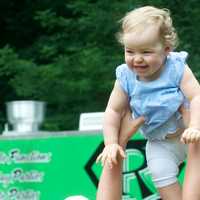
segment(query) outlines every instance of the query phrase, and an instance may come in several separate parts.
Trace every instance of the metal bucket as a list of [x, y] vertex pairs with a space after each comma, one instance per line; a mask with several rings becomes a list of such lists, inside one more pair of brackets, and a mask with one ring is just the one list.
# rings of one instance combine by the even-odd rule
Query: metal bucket
[[7, 102], [6, 105], [7, 116], [9, 125], [11, 125], [11, 131], [24, 132], [31, 132], [38, 131], [40, 126], [44, 119], [46, 105], [45, 102], [39, 101], [30, 101], [25, 100], [23, 101], [15, 101]]

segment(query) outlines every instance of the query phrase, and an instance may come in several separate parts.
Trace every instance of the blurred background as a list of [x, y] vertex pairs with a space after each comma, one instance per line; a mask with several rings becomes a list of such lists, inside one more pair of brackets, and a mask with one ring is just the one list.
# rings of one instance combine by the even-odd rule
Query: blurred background
[[43, 125], [43, 129], [52, 131], [73, 130], [77, 130], [80, 113], [91, 112], [104, 111], [115, 77], [115, 70], [116, 66], [124, 62], [123, 53], [123, 49], [116, 40], [115, 35], [119, 30], [120, 26], [118, 21], [123, 17], [126, 12], [138, 7], [146, 5], [151, 5], [170, 9], [179, 37], [179, 45], [177, 50], [184, 50], [189, 52], [188, 63], [194, 72], [197, 78], [200, 79], [200, 52], [199, 48], [200, 40], [199, 34], [200, 30], [200, 9], [198, 0], [128, 0], [124, 1], [118, 0], [58, 0], [54, 1], [50, 0], [0, 0], [0, 7], [0, 98], [0, 130], [3, 131], [3, 126], [6, 121], [5, 106], [5, 102], [16, 100], [37, 100], [47, 102], [47, 109], [45, 121]]

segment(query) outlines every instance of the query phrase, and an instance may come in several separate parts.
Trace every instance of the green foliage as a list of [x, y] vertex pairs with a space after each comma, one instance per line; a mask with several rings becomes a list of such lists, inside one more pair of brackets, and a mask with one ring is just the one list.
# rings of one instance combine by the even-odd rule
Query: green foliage
[[200, 62], [198, 45], [199, 41], [198, 33], [200, 17], [199, 13], [200, 9], [195, 0], [186, 1], [152, 0], [129, 0], [125, 1], [113, 0], [83, 0], [69, 1], [59, 0], [53, 2], [49, 0], [39, 1], [33, 1], [27, 0], [13, 3], [2, 0], [0, 3], [0, 24], [2, 24], [2, 29], [0, 47], [0, 82], [2, 86], [1, 94], [2, 100], [0, 105], [2, 109], [2, 113], [0, 113], [0, 121], [5, 123], [4, 102], [19, 99], [27, 99], [42, 100], [47, 102], [47, 115], [43, 129], [55, 130], [78, 129], [79, 114], [83, 112], [104, 111], [115, 77], [115, 67], [123, 62], [123, 50], [116, 40], [115, 35], [121, 25], [117, 22], [123, 17], [125, 13], [136, 7], [147, 5], [153, 5], [170, 9], [180, 38], [180, 45], [178, 50], [185, 50], [190, 53], [189, 63], [199, 79], [200, 73], [198, 67], [198, 63]]

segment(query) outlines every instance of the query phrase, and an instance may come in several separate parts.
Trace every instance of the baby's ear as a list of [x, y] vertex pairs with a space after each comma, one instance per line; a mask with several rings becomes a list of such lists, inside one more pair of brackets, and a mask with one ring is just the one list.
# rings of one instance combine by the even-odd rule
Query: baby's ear
[[167, 55], [172, 51], [172, 47], [168, 46], [165, 47], [165, 52]]

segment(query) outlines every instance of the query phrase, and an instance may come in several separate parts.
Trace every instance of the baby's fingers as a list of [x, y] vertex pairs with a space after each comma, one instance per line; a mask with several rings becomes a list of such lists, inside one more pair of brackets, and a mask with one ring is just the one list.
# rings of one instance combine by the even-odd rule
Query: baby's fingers
[[113, 167], [113, 162], [111, 157], [108, 157], [107, 160], [108, 165], [111, 170]]
[[185, 145], [186, 144], [191, 142], [191, 134], [190, 133], [183, 135], [181, 138], [181, 143], [182, 141]]
[[110, 160], [112, 163], [117, 164], [117, 152], [116, 151], [112, 151], [111, 155]]
[[189, 128], [185, 130], [181, 138], [181, 142], [185, 143], [185, 144], [197, 142], [200, 142], [200, 131], [197, 129], [193, 128]]
[[191, 138], [191, 130], [190, 132], [187, 128], [183, 133], [181, 137], [181, 141], [185, 144], [189, 143]]
[[196, 133], [193, 133], [192, 136], [191, 141], [192, 143], [199, 142], [200, 142], [200, 132]]
[[195, 142], [200, 142], [200, 134], [197, 134], [195, 140]]
[[121, 147], [119, 150], [120, 155], [124, 160], [126, 157], [126, 156], [124, 151]]
[[196, 138], [196, 133], [194, 132], [192, 132], [190, 136], [190, 142], [193, 143], [195, 142]]
[[103, 153], [99, 154], [99, 155], [96, 160], [96, 163], [100, 162], [100, 161], [102, 158]]
[[186, 144], [185, 138], [183, 137], [181, 137], [180, 141], [184, 144]]
[[108, 155], [104, 153], [102, 156], [101, 160], [102, 166], [104, 166], [108, 156], [106, 156]]

